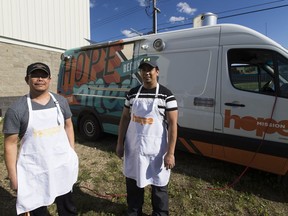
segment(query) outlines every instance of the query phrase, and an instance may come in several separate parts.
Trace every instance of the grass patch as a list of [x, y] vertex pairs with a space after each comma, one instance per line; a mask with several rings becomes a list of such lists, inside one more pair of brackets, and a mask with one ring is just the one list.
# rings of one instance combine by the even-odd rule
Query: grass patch
[[[275, 215], [287, 215], [288, 209], [288, 194], [287, 186], [278, 181], [278, 177], [272, 174], [251, 169], [250, 168], [236, 185], [232, 188], [225, 188], [231, 183], [240, 175], [245, 168], [241, 166], [220, 161], [188, 154], [177, 150], [176, 155], [176, 167], [172, 170], [171, 179], [169, 184], [170, 208], [170, 215], [175, 216], [182, 215], [209, 216], [220, 215], [225, 216], [244, 215], [266, 216]], [[107, 135], [97, 142], [85, 142], [77, 140], [76, 151], [79, 157], [80, 167], [78, 180], [74, 188], [74, 198], [79, 211], [79, 215], [88, 216], [94, 216], [107, 215], [116, 216], [123, 215], [126, 209], [125, 184], [125, 178], [122, 173], [122, 161], [115, 155], [116, 137]], [[10, 190], [4, 161], [3, 149], [3, 135], [0, 133], [0, 169], [1, 173], [0, 182], [0, 201], [1, 199], [0, 215], [15, 215], [15, 194]], [[151, 215], [151, 189], [149, 186], [145, 188], [145, 202], [143, 208], [145, 215]], [[49, 211], [52, 216], [57, 216], [55, 203], [49, 207]]]

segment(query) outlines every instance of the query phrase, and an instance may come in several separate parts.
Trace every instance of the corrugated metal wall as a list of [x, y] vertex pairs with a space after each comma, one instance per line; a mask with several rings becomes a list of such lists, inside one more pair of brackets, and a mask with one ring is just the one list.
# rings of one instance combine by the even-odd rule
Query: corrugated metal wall
[[67, 49], [81, 46], [89, 44], [84, 38], [90, 39], [90, 15], [89, 0], [0, 0], [0, 40], [5, 42], [10, 39], [20, 42], [29, 42], [31, 46], [39, 44], [54, 48]]

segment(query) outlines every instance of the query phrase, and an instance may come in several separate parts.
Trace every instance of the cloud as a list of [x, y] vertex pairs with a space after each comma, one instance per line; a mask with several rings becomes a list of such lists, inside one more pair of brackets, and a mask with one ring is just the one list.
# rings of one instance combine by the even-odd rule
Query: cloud
[[192, 15], [198, 10], [195, 8], [191, 8], [188, 3], [184, 2], [179, 2], [177, 5], [177, 10], [182, 13], [186, 13], [187, 14]]
[[170, 16], [169, 22], [174, 23], [176, 22], [180, 22], [185, 20], [185, 17], [180, 17], [182, 16], [178, 17], [172, 16], [171, 18]]
[[141, 7], [146, 7], [147, 5], [147, 1], [145, 0], [138, 0], [139, 3]]
[[133, 32], [130, 30], [122, 30], [121, 33], [127, 37], [130, 37], [128, 38], [133, 37], [134, 37], [138, 35], [137, 33]]
[[96, 0], [90, 0], [90, 8], [94, 8], [96, 5]]

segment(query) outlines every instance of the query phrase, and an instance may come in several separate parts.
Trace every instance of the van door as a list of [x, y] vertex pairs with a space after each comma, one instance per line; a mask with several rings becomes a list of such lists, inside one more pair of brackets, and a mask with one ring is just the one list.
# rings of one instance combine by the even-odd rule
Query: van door
[[160, 83], [168, 87], [174, 94], [177, 100], [179, 113], [178, 118], [179, 131], [178, 132], [179, 148], [184, 148], [193, 153], [210, 157], [212, 153], [212, 143], [214, 139], [213, 132], [215, 105], [215, 84], [217, 73], [218, 47], [210, 47], [183, 52], [171, 52], [159, 57], [160, 62], [169, 62], [161, 65], [159, 79]]
[[222, 159], [274, 173], [283, 174], [287, 173], [287, 165], [288, 145], [286, 144], [288, 139], [288, 101], [287, 97], [288, 91], [288, 59], [275, 52], [267, 49], [257, 49], [235, 48], [231, 49], [223, 47], [223, 66], [221, 84], [221, 111], [223, 118], [223, 137], [222, 141], [214, 146], [215, 149], [222, 148]]

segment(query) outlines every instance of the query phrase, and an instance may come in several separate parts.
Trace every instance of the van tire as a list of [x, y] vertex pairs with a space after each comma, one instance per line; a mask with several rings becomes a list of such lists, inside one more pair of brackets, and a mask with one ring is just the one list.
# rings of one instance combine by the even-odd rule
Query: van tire
[[80, 137], [85, 140], [90, 141], [94, 141], [98, 139], [100, 137], [101, 133], [101, 129], [98, 121], [95, 116], [91, 115], [84, 115], [80, 120], [78, 129]]

